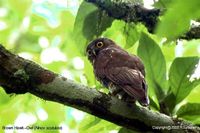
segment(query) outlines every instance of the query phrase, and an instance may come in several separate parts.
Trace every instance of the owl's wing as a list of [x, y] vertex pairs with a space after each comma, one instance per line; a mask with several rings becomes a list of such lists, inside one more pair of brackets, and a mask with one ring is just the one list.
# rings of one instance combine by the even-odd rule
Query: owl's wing
[[109, 79], [115, 84], [120, 87], [129, 95], [133, 97], [137, 100], [143, 105], [147, 105], [146, 106], [149, 104], [149, 100], [147, 94], [147, 86], [144, 77], [140, 71], [133, 69], [131, 69], [127, 67], [116, 67], [108, 69], [105, 71], [108, 79]]
[[145, 78], [145, 73], [144, 66], [142, 62], [139, 58], [140, 57], [134, 56], [136, 55], [131, 55], [127, 52], [120, 48], [116, 47], [111, 47], [103, 50], [102, 50], [99, 57], [101, 57], [97, 60], [101, 60], [100, 63], [101, 65], [102, 63], [108, 67], [127, 67], [133, 69], [139, 70]]

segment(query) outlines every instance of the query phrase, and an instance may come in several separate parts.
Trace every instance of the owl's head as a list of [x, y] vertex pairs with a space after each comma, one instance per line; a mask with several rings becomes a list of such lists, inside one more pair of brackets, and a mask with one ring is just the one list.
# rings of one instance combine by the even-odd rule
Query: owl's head
[[112, 46], [116, 44], [111, 40], [107, 38], [98, 38], [94, 40], [88, 44], [86, 51], [88, 58], [92, 63], [94, 60], [98, 55], [100, 51], [112, 45]]

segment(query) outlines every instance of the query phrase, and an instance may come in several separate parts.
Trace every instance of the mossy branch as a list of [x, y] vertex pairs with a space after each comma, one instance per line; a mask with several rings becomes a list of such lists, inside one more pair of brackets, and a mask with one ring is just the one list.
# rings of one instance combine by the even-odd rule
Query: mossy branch
[[[164, 15], [163, 10], [156, 8], [152, 9], [148, 9], [144, 7], [142, 3], [138, 3], [137, 0], [126, 0], [122, 1], [112, 0], [86, 0], [84, 1], [92, 3], [101, 9], [106, 11], [109, 16], [114, 18], [116, 19], [123, 20], [126, 22], [132, 22], [137, 23], [139, 22], [144, 24], [147, 28], [150, 33], [153, 33], [155, 29], [157, 24], [159, 21], [158, 20], [159, 16]], [[191, 27], [189, 31], [184, 34], [185, 35], [180, 36], [181, 39], [191, 40], [192, 39], [199, 39], [200, 37], [200, 26], [194, 26], [196, 27]]]
[[[106, 120], [127, 128], [142, 131], [152, 131], [156, 128], [162, 127], [166, 127], [166, 130], [161, 130], [166, 132], [169, 127], [178, 126], [189, 127], [194, 126], [188, 122], [184, 121], [179, 121], [175, 120], [168, 116], [161, 113], [155, 112], [143, 107], [140, 107], [136, 105], [127, 103], [110, 96], [88, 87], [74, 82], [75, 81], [70, 80], [43, 68], [31, 61], [22, 58], [10, 52], [0, 45], [0, 84], [8, 94], [12, 93], [19, 94], [23, 94], [28, 92], [39, 97], [43, 99], [60, 103], [69, 106], [73, 107]], [[177, 130], [170, 130], [176, 132], [181, 131], [185, 132], [189, 130], [183, 129], [179, 129]]]

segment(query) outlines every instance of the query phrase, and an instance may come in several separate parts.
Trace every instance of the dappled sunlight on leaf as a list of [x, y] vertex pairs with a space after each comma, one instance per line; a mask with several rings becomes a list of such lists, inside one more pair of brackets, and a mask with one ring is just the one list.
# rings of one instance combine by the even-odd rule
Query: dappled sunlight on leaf
[[36, 112], [39, 120], [44, 121], [48, 119], [48, 115], [47, 112], [43, 109], [41, 108], [36, 111], [38, 112]]
[[73, 57], [72, 63], [73, 61], [73, 65], [75, 69], [80, 70], [84, 68], [84, 61], [79, 57], [75, 57], [74, 59]]
[[27, 52], [22, 52], [18, 54], [19, 56], [26, 59], [31, 60], [33, 59], [33, 55]]
[[198, 0], [193, 0], [192, 2], [188, 0], [175, 0], [177, 1], [173, 1], [170, 3], [170, 7], [166, 12], [157, 28], [157, 35], [161, 36], [166, 37], [171, 40], [176, 38], [180, 35], [188, 30], [190, 25], [190, 20], [193, 19], [198, 19], [200, 15], [199, 8], [200, 1]]
[[29, 125], [31, 125], [35, 123], [36, 123], [37, 119], [36, 116], [30, 113], [20, 113], [17, 117], [15, 121], [14, 125], [20, 127], [22, 126], [25, 127]]
[[0, 21], [0, 31], [5, 30], [8, 26], [6, 25], [8, 24], [3, 21]]
[[61, 71], [61, 75], [72, 80], [74, 80], [74, 75], [68, 70], [65, 69]]
[[41, 36], [38, 41], [38, 42], [42, 49], [43, 48], [47, 48], [49, 46], [49, 42], [48, 38], [47, 38], [43, 36]]
[[139, 57], [143, 60], [146, 70], [147, 79], [149, 86], [149, 90], [153, 96], [153, 94], [152, 94], [155, 90], [155, 93], [158, 99], [160, 100], [163, 98], [164, 94], [168, 89], [167, 87], [166, 72], [166, 62], [163, 54], [160, 48], [156, 42], [148, 35], [144, 33], [142, 33], [139, 44], [138, 50], [137, 52]]
[[199, 63], [195, 65], [194, 73], [192, 74], [191, 75], [189, 79], [190, 82], [192, 82], [196, 80], [200, 80], [200, 61], [199, 59]]
[[67, 57], [60, 51], [61, 50], [56, 47], [55, 48], [51, 47], [53, 48], [48, 48], [42, 51], [41, 56], [41, 62], [44, 64], [48, 64], [53, 62], [54, 61], [67, 61]]
[[178, 103], [182, 101], [190, 92], [198, 83], [199, 81], [194, 82], [190, 82], [189, 79], [191, 77], [186, 77], [193, 74], [195, 69], [195, 65], [197, 65], [199, 61], [199, 58], [197, 57], [183, 57], [181, 58], [176, 58], [172, 64], [170, 69], [169, 78], [170, 84], [172, 88], [172, 90], [176, 97], [176, 103]]

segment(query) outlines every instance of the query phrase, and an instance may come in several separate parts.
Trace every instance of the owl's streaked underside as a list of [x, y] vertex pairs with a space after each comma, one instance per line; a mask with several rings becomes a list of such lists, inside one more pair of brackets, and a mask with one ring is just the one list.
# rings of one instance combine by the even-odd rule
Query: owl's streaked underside
[[149, 105], [149, 101], [147, 93], [147, 85], [145, 81], [145, 73], [144, 66], [141, 60], [137, 56], [133, 55], [131, 55], [120, 47], [114, 42], [111, 40], [107, 38], [98, 38], [90, 43], [87, 48], [86, 50], [88, 58], [92, 64], [93, 66], [95, 75], [98, 81], [100, 81], [105, 87], [109, 88], [110, 94], [126, 101], [133, 101], [137, 100], [143, 106], [147, 106]]

